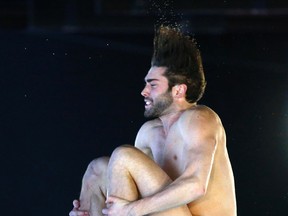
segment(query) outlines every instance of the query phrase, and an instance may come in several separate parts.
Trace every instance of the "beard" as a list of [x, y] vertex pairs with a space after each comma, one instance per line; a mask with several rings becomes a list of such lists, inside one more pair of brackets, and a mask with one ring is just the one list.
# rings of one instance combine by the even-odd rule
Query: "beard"
[[150, 100], [152, 101], [152, 106], [148, 109], [145, 110], [144, 115], [147, 118], [153, 118], [160, 117], [163, 113], [173, 102], [173, 98], [171, 94], [171, 91], [166, 91], [166, 92], [157, 97], [154, 101]]

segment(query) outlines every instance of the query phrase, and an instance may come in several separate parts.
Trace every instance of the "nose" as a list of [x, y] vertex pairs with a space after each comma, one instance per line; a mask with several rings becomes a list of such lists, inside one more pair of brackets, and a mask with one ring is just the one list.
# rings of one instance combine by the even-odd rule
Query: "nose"
[[147, 87], [148, 86], [145, 86], [141, 93], [141, 94], [143, 97], [147, 97], [149, 94]]

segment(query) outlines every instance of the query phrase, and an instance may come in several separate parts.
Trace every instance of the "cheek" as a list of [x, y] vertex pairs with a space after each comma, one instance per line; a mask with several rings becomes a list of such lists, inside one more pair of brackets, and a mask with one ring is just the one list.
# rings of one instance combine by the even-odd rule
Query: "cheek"
[[150, 93], [150, 97], [153, 98], [157, 98], [160, 94], [158, 91], [154, 90], [153, 92], [153, 89]]

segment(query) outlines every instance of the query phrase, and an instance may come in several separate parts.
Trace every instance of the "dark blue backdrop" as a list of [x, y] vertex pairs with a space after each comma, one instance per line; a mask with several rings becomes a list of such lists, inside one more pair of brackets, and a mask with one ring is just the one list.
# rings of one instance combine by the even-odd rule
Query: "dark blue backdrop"
[[[0, 96], [1, 100], [0, 113], [1, 173], [2, 214], [17, 215], [68, 215], [72, 200], [78, 197], [82, 177], [87, 165], [93, 158], [103, 155], [109, 155], [116, 146], [123, 144], [133, 144], [138, 129], [145, 120], [143, 116], [143, 100], [140, 92], [143, 86], [143, 78], [149, 68], [152, 49], [153, 25], [150, 32], [133, 31], [127, 32], [66, 32], [58, 30], [28, 29], [1, 29], [0, 34]], [[226, 129], [228, 147], [235, 175], [239, 215], [285, 215], [288, 209], [288, 188], [287, 184], [288, 168], [288, 148], [287, 143], [288, 133], [288, 96], [287, 85], [288, 53], [287, 32], [250, 30], [218, 33], [195, 33], [202, 52], [208, 85], [202, 103], [212, 107], [220, 116]]]

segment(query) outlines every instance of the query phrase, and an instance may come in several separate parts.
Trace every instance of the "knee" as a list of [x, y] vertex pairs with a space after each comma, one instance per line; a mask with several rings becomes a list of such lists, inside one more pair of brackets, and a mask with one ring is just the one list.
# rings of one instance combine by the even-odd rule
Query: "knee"
[[87, 168], [86, 172], [84, 176], [85, 179], [90, 179], [92, 177], [98, 177], [98, 178], [104, 175], [105, 175], [108, 165], [109, 161], [109, 157], [101, 157], [96, 159], [95, 159], [89, 163], [88, 167]]
[[128, 145], [124, 145], [117, 147], [113, 152], [111, 157], [113, 160], [118, 159], [116, 160], [122, 159], [126, 159], [130, 156], [133, 156], [137, 150], [134, 146]]
[[113, 152], [111, 156], [109, 168], [113, 167], [116, 168], [120, 166], [120, 167], [124, 166], [125, 167], [129, 164], [135, 162], [135, 159], [137, 159], [137, 154], [139, 154], [139, 150], [133, 146], [129, 145], [124, 145], [117, 147]]

